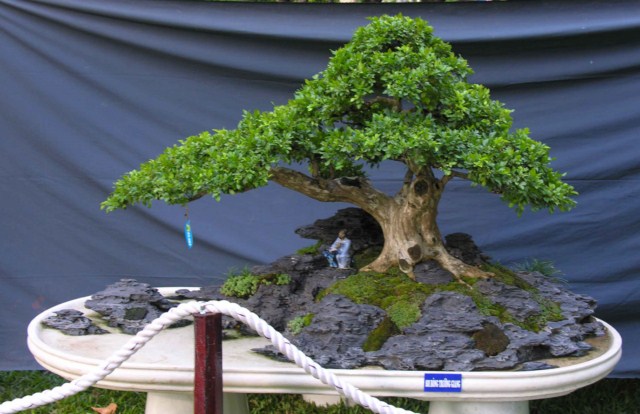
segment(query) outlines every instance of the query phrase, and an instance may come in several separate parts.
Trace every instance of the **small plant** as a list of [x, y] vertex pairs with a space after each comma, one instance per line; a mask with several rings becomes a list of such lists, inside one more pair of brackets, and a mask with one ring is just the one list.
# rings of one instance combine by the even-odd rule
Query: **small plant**
[[297, 317], [290, 320], [287, 325], [288, 330], [293, 334], [297, 335], [306, 327], [310, 325], [313, 319], [314, 314], [305, 314], [307, 315]]
[[230, 275], [220, 289], [220, 293], [230, 297], [245, 298], [249, 297], [256, 293], [260, 285], [268, 285], [272, 284], [281, 285], [285, 285], [291, 282], [291, 277], [286, 274], [278, 274], [256, 275], [252, 274], [246, 267], [240, 274], [234, 275]]
[[[280, 286], [289, 284], [291, 281], [291, 277], [287, 274], [276, 274], [274, 275], [273, 276], [274, 282], [275, 284]], [[264, 284], [270, 284], [268, 279]]]
[[558, 282], [567, 283], [567, 281], [560, 276], [564, 273], [556, 268], [553, 262], [549, 260], [543, 260], [533, 258], [535, 259], [526, 260], [522, 262], [513, 264], [511, 267], [514, 271], [529, 272], [537, 272]]

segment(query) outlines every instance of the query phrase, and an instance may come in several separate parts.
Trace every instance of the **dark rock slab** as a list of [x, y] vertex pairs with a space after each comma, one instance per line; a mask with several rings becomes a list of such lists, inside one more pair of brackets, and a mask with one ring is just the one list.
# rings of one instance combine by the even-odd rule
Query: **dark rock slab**
[[[318, 303], [313, 306], [311, 310], [314, 316], [310, 325], [306, 327], [302, 333], [292, 338], [291, 342], [304, 352], [308, 356], [324, 367], [349, 369], [361, 366], [366, 362], [365, 354], [362, 348], [365, 341], [374, 328], [380, 324], [384, 318], [385, 313], [382, 309], [369, 305], [359, 305], [340, 295], [327, 295]], [[272, 346], [258, 351], [265, 354], [276, 353]]]
[[[472, 362], [483, 357], [484, 353], [474, 348], [474, 342], [468, 335], [452, 332], [430, 332], [418, 335], [400, 335], [390, 338], [379, 351], [367, 353], [367, 362], [371, 365], [378, 365], [390, 370], [469, 370], [472, 366]], [[464, 360], [459, 357], [464, 356]], [[468, 360], [468, 364], [463, 363]]]
[[[108, 326], [120, 328], [123, 333], [134, 335], [141, 330], [149, 323], [173, 307], [178, 306], [164, 297], [154, 288], [147, 284], [138, 282], [132, 279], [123, 279], [106, 288], [102, 291], [92, 295], [90, 299], [85, 302], [85, 307], [99, 313], [107, 322]], [[183, 326], [190, 324], [186, 319], [172, 325], [172, 327]]]
[[455, 280], [453, 274], [446, 270], [441, 268], [435, 260], [430, 260], [417, 264], [414, 268], [414, 273], [418, 282], [430, 285], [446, 284]]
[[221, 285], [214, 285], [212, 286], [205, 286], [195, 290], [184, 289], [180, 289], [176, 290], [174, 295], [165, 297], [169, 300], [192, 300], [199, 301], [222, 300], [228, 299], [225, 295], [221, 294], [219, 290]]
[[107, 334], [110, 332], [103, 329], [94, 324], [92, 320], [87, 317], [80, 311], [72, 309], [64, 309], [55, 312], [53, 315], [43, 319], [42, 323], [46, 326], [59, 330], [68, 335], [77, 336], [103, 334]]
[[507, 285], [499, 280], [491, 279], [478, 281], [473, 287], [494, 303], [502, 306], [513, 316], [519, 321], [523, 322], [530, 317], [540, 315], [541, 311], [540, 305], [534, 298], [532, 293], [515, 286]]
[[284, 256], [269, 264], [265, 265], [254, 266], [250, 269], [251, 273], [256, 275], [277, 274], [286, 274], [291, 275], [300, 273], [305, 274], [316, 270], [319, 268], [326, 267], [327, 263], [326, 259], [320, 255], [305, 255], [293, 254], [295, 255]]
[[431, 332], [457, 332], [471, 334], [483, 329], [483, 325], [488, 322], [499, 323], [496, 318], [491, 318], [481, 315], [476, 305], [470, 297], [454, 292], [438, 292], [428, 297], [422, 305], [422, 316], [416, 323], [405, 329], [405, 334], [414, 334], [419, 335]]
[[445, 247], [450, 254], [468, 264], [478, 266], [489, 262], [490, 257], [484, 254], [475, 243], [470, 235], [465, 233], [455, 233], [445, 236]]
[[369, 214], [358, 208], [347, 208], [339, 210], [334, 216], [329, 218], [316, 220], [313, 224], [299, 228], [294, 232], [304, 238], [317, 240], [326, 245], [330, 245], [336, 239], [338, 232], [342, 229], [346, 229], [348, 237], [352, 241], [351, 248], [356, 252], [361, 251], [373, 246], [381, 246], [384, 241], [383, 233], [378, 223]]

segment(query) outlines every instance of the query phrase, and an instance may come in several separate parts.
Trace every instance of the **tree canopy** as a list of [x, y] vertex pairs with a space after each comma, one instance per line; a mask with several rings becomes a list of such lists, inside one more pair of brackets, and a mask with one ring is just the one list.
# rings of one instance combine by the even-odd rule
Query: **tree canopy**
[[[223, 194], [239, 193], [267, 185], [270, 180], [321, 201], [346, 201], [362, 207], [380, 221], [385, 215], [376, 211], [391, 199], [406, 201], [409, 193], [437, 200], [416, 213], [424, 215], [429, 209], [432, 222], [440, 193], [452, 178], [462, 178], [500, 194], [503, 200], [520, 214], [528, 206], [532, 209], [567, 210], [573, 207], [575, 191], [550, 164], [549, 146], [530, 138], [528, 129], [513, 129], [511, 111], [491, 96], [487, 87], [467, 81], [472, 72], [465, 59], [454, 54], [450, 45], [434, 35], [432, 27], [424, 20], [397, 15], [371, 18], [369, 24], [356, 30], [351, 41], [333, 53], [325, 70], [306, 81], [289, 102], [267, 111], [245, 112], [236, 129], [207, 131], [185, 139], [121, 178], [101, 208], [110, 211], [138, 203], [149, 206], [154, 199], [173, 204], [184, 204], [208, 194], [217, 199]], [[397, 195], [386, 195], [373, 188], [367, 179], [365, 166], [376, 166], [388, 160], [404, 163], [407, 173]], [[308, 165], [308, 173], [304, 174], [292, 167], [299, 164]], [[429, 193], [423, 183], [431, 185], [438, 191]]]
[[522, 129], [511, 132], [512, 122], [510, 111], [499, 102], [491, 99], [489, 90], [481, 85], [468, 83], [467, 78], [472, 72], [465, 60], [452, 52], [450, 45], [432, 34], [433, 30], [424, 20], [398, 16], [382, 16], [356, 31], [351, 42], [333, 53], [326, 70], [309, 79], [287, 104], [275, 107], [269, 112], [246, 112], [236, 129], [208, 131], [186, 139], [122, 177], [116, 184], [114, 192], [101, 206], [108, 211], [138, 203], [149, 205], [152, 200], [162, 200], [170, 204], [184, 204], [207, 193], [219, 198], [222, 193], [233, 194], [266, 185], [277, 165], [308, 162], [311, 176], [327, 178], [362, 175], [365, 163], [374, 166], [386, 160], [400, 161], [413, 169], [429, 167], [439, 169], [446, 175], [460, 176], [500, 194], [505, 201], [521, 212], [525, 207], [567, 210], [576, 203], [569, 197], [576, 194], [572, 187], [561, 181], [562, 174], [549, 167], [549, 147], [528, 137], [530, 131]]

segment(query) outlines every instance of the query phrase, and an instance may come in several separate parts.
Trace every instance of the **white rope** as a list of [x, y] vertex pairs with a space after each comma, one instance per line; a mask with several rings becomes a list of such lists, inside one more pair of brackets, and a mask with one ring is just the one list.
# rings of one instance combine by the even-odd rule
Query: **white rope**
[[322, 367], [305, 355], [265, 321], [253, 312], [236, 304], [226, 301], [194, 302], [181, 304], [165, 313], [147, 325], [116, 352], [100, 365], [94, 371], [55, 388], [0, 404], [0, 414], [10, 414], [46, 405], [63, 399], [85, 390], [105, 378], [141, 348], [161, 331], [172, 324], [193, 314], [200, 313], [210, 313], [226, 315], [246, 324], [262, 336], [270, 340], [275, 347], [290, 360], [323, 383], [331, 386], [347, 398], [376, 413], [387, 414], [416, 414], [409, 411], [394, 407], [365, 393], [348, 383], [342, 381], [335, 375]]

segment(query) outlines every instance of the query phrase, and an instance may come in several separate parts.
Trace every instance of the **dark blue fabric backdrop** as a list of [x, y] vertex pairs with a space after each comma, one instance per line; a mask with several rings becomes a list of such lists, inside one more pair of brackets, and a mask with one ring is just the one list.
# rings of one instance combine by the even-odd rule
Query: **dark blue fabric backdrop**
[[[551, 145], [556, 168], [567, 173], [567, 180], [579, 190], [578, 207], [568, 214], [526, 213], [520, 218], [494, 195], [462, 181], [451, 184], [441, 207], [440, 223], [444, 233], [468, 231], [485, 252], [506, 264], [533, 258], [552, 260], [564, 273], [573, 290], [595, 297], [599, 303], [598, 316], [613, 324], [623, 335], [625, 350], [640, 347], [640, 295], [638, 285], [640, 154], [640, 4], [636, 1], [557, 1], [480, 3], [349, 5], [209, 3], [166, 1], [68, 0], [48, 1], [0, 0], [0, 325], [0, 370], [37, 368], [26, 346], [26, 325], [38, 313], [55, 304], [92, 293], [126, 276], [158, 286], [199, 286], [220, 282], [230, 268], [271, 261], [312, 243], [294, 235], [295, 228], [327, 216], [346, 205], [322, 204], [274, 185], [245, 194], [195, 202], [189, 207], [196, 245], [188, 251], [183, 239], [184, 210], [156, 203], [153, 209], [137, 208], [106, 215], [98, 209], [115, 179], [184, 137], [210, 128], [233, 128], [244, 110], [269, 109], [273, 103], [284, 103], [303, 80], [324, 69], [331, 50], [348, 41], [355, 28], [367, 23], [366, 16], [401, 13], [428, 19], [439, 36], [451, 42], [476, 70], [472, 80], [492, 88], [493, 96], [514, 110], [515, 125], [530, 127], [532, 136]], [[403, 176], [391, 163], [371, 173], [379, 185], [393, 191]], [[640, 355], [626, 351], [615, 376], [639, 376]]]

